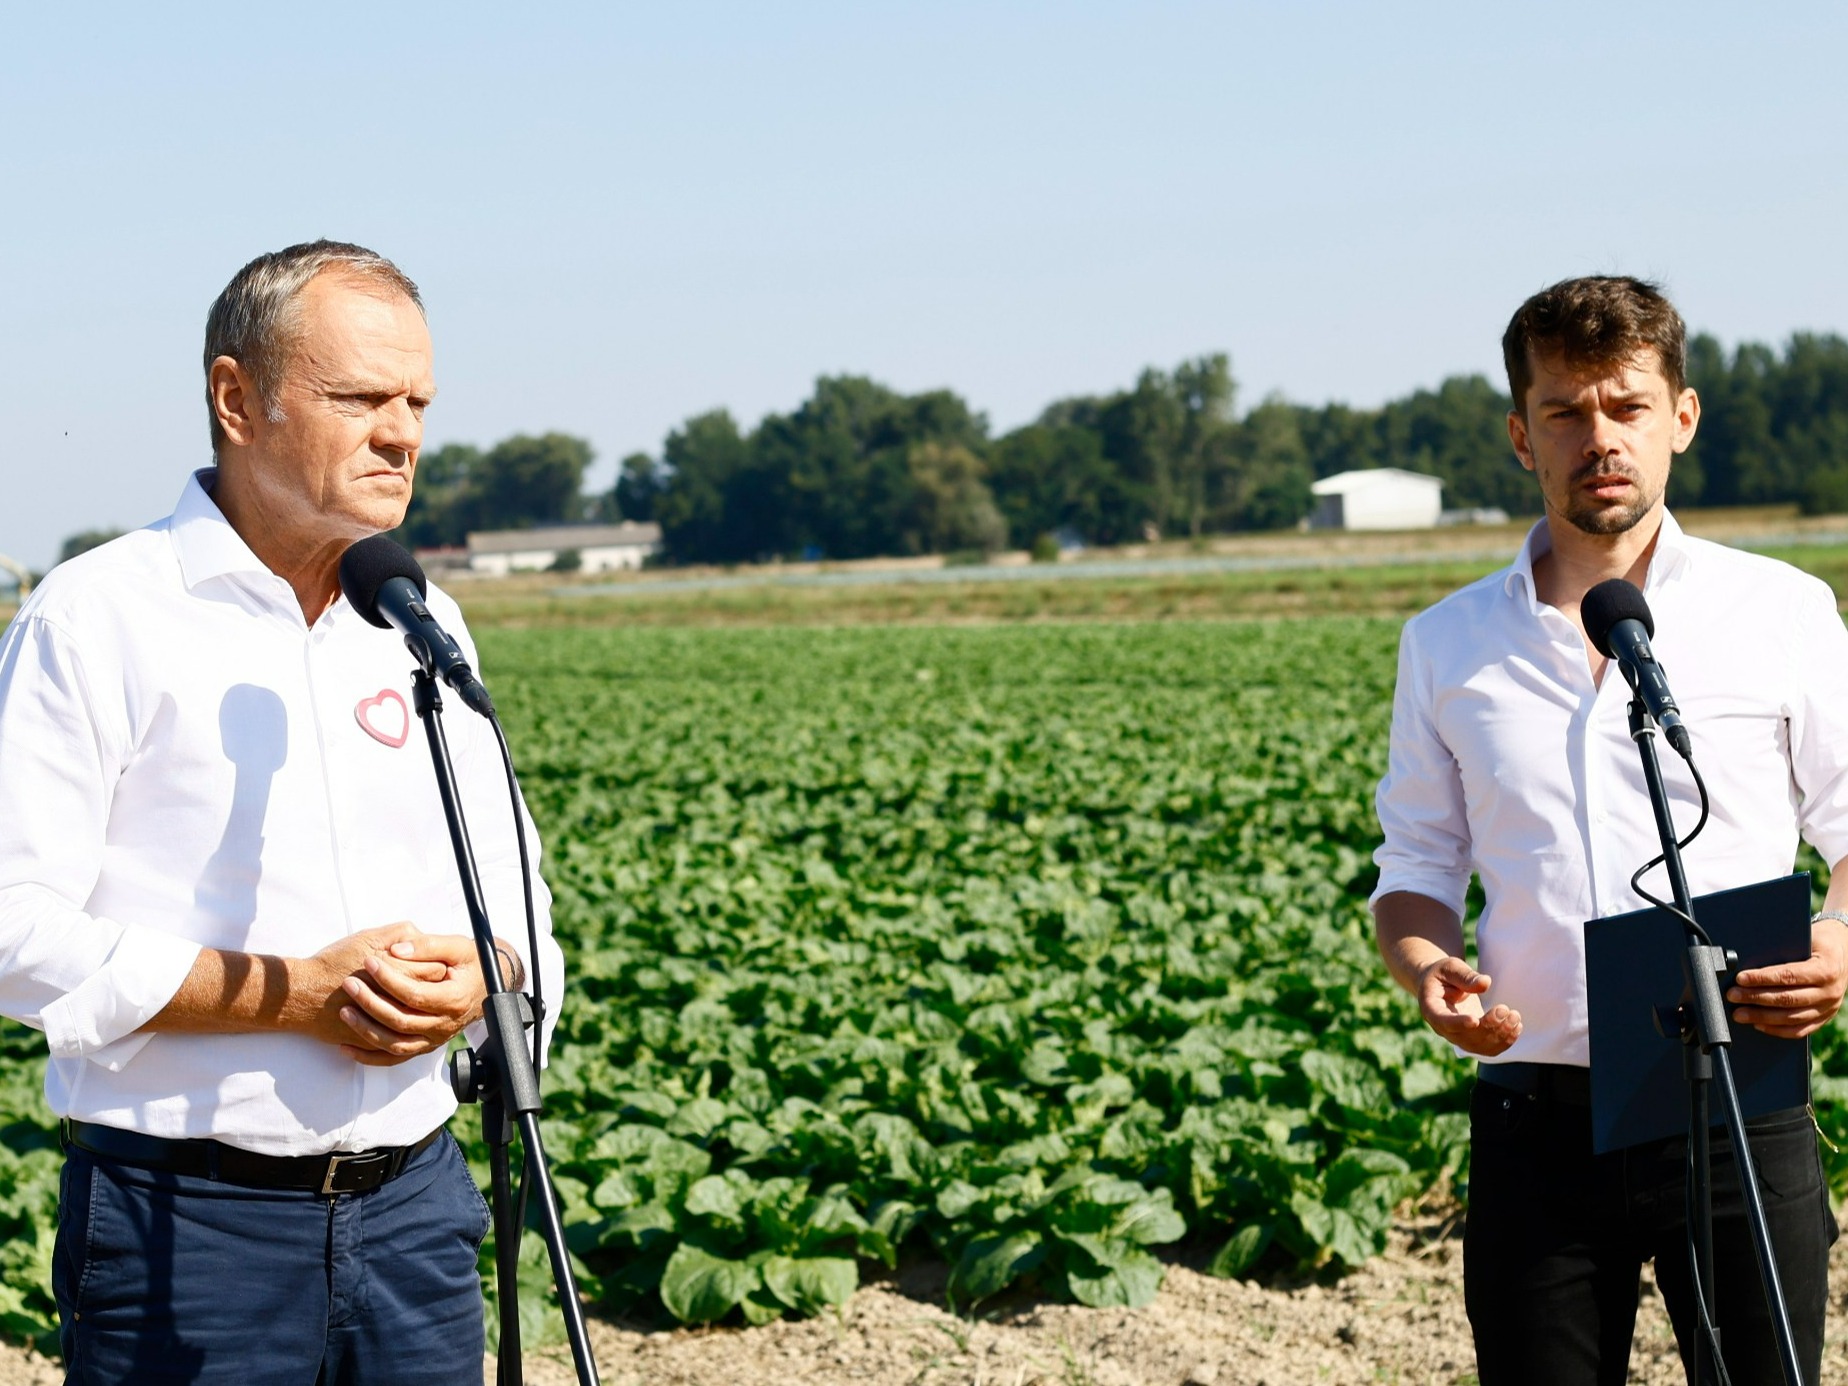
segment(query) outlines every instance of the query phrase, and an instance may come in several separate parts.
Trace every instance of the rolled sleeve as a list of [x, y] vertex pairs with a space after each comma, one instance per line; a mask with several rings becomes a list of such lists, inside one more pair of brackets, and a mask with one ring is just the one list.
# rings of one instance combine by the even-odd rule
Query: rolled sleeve
[[167, 1005], [187, 977], [201, 949], [198, 944], [149, 929], [122, 928], [102, 919], [89, 920], [96, 930], [119, 928], [119, 936], [101, 967], [39, 1012], [52, 1058], [85, 1058], [118, 1071], [147, 1043], [150, 1033], [136, 1033]]
[[1390, 740], [1388, 771], [1377, 792], [1375, 802], [1384, 840], [1373, 856], [1381, 872], [1372, 900], [1393, 892], [1408, 891], [1436, 900], [1462, 915], [1472, 869], [1469, 832], [1461, 778], [1455, 758], [1439, 734], [1432, 718], [1431, 678], [1418, 649], [1416, 619], [1402, 631]]

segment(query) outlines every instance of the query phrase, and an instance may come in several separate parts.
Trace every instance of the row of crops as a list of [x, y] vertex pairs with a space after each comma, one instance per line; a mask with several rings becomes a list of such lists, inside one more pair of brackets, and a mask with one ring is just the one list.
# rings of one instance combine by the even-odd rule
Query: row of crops
[[[1215, 1272], [1361, 1261], [1379, 1250], [1397, 1203], [1460, 1176], [1466, 1151], [1465, 1068], [1416, 1023], [1414, 1008], [1388, 984], [1369, 942], [1373, 789], [1384, 757], [1397, 622], [1333, 618], [1269, 623], [775, 631], [484, 631], [482, 651], [541, 828], [572, 976], [547, 1081], [546, 1137], [586, 1287], [609, 1307], [755, 1322], [844, 1300], [866, 1266], [924, 1252], [949, 1261], [951, 1296], [967, 1305], [1022, 1283], [1097, 1306], [1145, 1303], [1163, 1275], [1158, 1250], [1184, 1241]], [[16, 1335], [44, 1332], [56, 1161], [28, 1059], [37, 1038], [13, 1036], [0, 1162], [0, 1322]], [[1846, 1123], [1827, 1079], [1819, 1103], [1832, 1136]], [[550, 1280], [535, 1244], [528, 1260], [535, 1286]]]

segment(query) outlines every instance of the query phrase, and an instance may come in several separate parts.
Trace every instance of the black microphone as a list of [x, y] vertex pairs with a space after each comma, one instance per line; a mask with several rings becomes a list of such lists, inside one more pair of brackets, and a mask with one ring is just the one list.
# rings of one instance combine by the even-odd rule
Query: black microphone
[[1642, 592], [1633, 584], [1621, 578], [1604, 581], [1588, 591], [1580, 604], [1585, 631], [1599, 652], [1618, 661], [1629, 683], [1662, 729], [1667, 740], [1685, 760], [1692, 760], [1691, 738], [1649, 642], [1654, 630], [1652, 617]]
[[362, 540], [349, 547], [339, 563], [339, 580], [344, 595], [356, 611], [373, 626], [401, 631], [408, 649], [424, 669], [442, 678], [470, 708], [491, 719], [495, 714], [491, 699], [455, 640], [437, 622], [423, 602], [428, 590], [426, 575], [410, 553], [382, 533]]

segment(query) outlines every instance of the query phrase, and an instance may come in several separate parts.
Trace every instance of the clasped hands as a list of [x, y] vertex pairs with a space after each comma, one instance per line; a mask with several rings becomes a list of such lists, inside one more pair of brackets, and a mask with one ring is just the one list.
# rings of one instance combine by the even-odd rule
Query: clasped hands
[[444, 1048], [454, 1035], [481, 1016], [486, 990], [475, 940], [467, 936], [426, 934], [407, 921], [357, 932], [326, 947], [309, 959], [327, 993], [311, 1030], [317, 1038], [336, 1045], [353, 1061], [370, 1066], [389, 1066]]

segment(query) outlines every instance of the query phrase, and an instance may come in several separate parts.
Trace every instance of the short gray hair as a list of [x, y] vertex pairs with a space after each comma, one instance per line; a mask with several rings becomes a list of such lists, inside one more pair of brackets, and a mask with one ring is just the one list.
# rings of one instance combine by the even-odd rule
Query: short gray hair
[[211, 364], [222, 355], [238, 362], [249, 374], [268, 418], [281, 418], [275, 402], [299, 329], [299, 296], [308, 283], [325, 270], [335, 269], [391, 293], [401, 294], [423, 312], [423, 304], [416, 284], [388, 259], [358, 245], [321, 239], [259, 256], [241, 269], [216, 299], [207, 317], [204, 352], [212, 446], [216, 457], [225, 439], [210, 393]]

